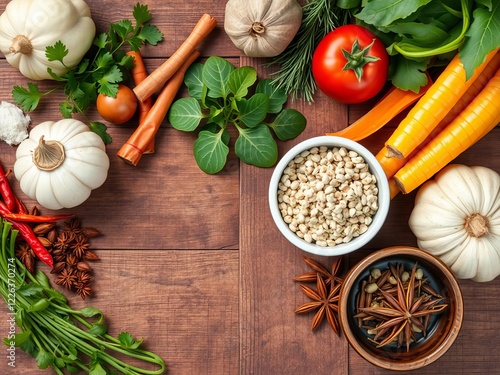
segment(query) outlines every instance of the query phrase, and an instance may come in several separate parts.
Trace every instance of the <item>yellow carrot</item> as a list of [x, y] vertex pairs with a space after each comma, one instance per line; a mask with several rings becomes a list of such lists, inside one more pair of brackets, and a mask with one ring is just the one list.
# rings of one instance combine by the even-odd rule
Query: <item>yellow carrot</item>
[[134, 88], [134, 92], [139, 100], [140, 101], [144, 101], [163, 86], [167, 81], [179, 68], [197, 47], [211, 32], [217, 24], [216, 20], [208, 14], [204, 14], [199, 20], [186, 40], [182, 44], [168, 59], [152, 72], [148, 76], [148, 77]]
[[420, 99], [396, 129], [386, 143], [388, 151], [388, 156], [402, 158], [408, 157], [426, 138], [446, 115], [477, 78], [497, 52], [496, 50], [489, 53], [484, 61], [475, 71], [472, 77], [466, 80], [466, 74], [458, 54], [454, 58], [440, 75], [432, 86]]
[[473, 145], [492, 130], [500, 121], [500, 107], [497, 102], [500, 95], [500, 69], [487, 84], [477, 97], [442, 131], [414, 156], [395, 174], [394, 178], [400, 190], [404, 193], [409, 193], [426, 181], [450, 162]]
[[359, 141], [373, 134], [389, 122], [401, 112], [419, 99], [432, 85], [432, 80], [428, 75], [428, 84], [422, 87], [418, 93], [408, 90], [402, 90], [393, 86], [389, 91], [373, 108], [360, 118], [349, 126], [339, 131], [331, 133], [326, 133], [327, 136], [339, 136], [351, 139], [355, 141]]
[[482, 90], [485, 86], [492, 78], [500, 67], [500, 53], [497, 53], [483, 70], [477, 78], [447, 114], [419, 146], [411, 153], [409, 157], [403, 158], [387, 157], [388, 151], [386, 145], [377, 153], [376, 157], [388, 178], [392, 177], [407, 161], [412, 156], [419, 151], [432, 139], [437, 135], [457, 117], [472, 101]]

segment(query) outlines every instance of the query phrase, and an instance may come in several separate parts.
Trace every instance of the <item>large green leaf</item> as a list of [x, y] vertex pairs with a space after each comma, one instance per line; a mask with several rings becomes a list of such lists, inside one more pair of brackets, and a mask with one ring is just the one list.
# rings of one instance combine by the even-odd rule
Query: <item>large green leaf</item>
[[184, 131], [192, 131], [196, 129], [200, 123], [203, 115], [200, 105], [197, 99], [193, 98], [181, 98], [176, 101], [172, 104], [170, 109], [168, 118], [171, 125], [176, 129]]
[[260, 81], [257, 85], [255, 92], [258, 93], [263, 93], [267, 95], [269, 99], [269, 104], [268, 113], [276, 113], [280, 112], [284, 104], [287, 100], [287, 95], [285, 89], [281, 87], [275, 87], [278, 85], [273, 85], [272, 82], [273, 80], [268, 78]]
[[305, 117], [298, 111], [294, 109], [286, 109], [279, 113], [279, 114], [273, 122], [269, 125], [274, 131], [277, 137], [282, 141], [295, 138], [297, 136], [305, 129], [307, 121]]
[[278, 156], [278, 147], [268, 127], [262, 124], [256, 127], [246, 129], [238, 128], [240, 133], [235, 143], [235, 153], [243, 162], [260, 167], [270, 167], [276, 163]]
[[475, 69], [482, 63], [489, 52], [500, 47], [500, 2], [496, 1], [491, 4], [490, 11], [485, 8], [478, 8], [474, 10], [472, 23], [465, 35], [465, 41], [461, 48], [459, 53], [461, 61], [466, 71], [466, 79], [470, 78], [473, 74]]
[[396, 0], [392, 1], [376, 0], [371, 0], [366, 3], [361, 11], [355, 15], [357, 18], [369, 24], [377, 26], [388, 26], [396, 20], [406, 18], [418, 10], [422, 6], [430, 2], [432, 0]]
[[256, 82], [257, 78], [257, 74], [256, 70], [252, 67], [248, 66], [244, 66], [236, 69], [230, 74], [228, 82], [228, 86], [230, 90], [234, 95], [235, 99], [240, 99], [246, 97], [248, 93], [248, 89]]
[[226, 98], [229, 92], [228, 81], [230, 74], [235, 68], [230, 62], [225, 59], [218, 56], [210, 56], [203, 66], [202, 73], [202, 78], [203, 82], [208, 88], [207, 96], [214, 98]]
[[427, 71], [428, 59], [417, 61], [412, 59], [408, 59], [401, 55], [392, 56], [391, 63], [394, 69], [392, 70], [393, 74], [389, 78], [395, 86], [403, 90], [410, 90], [418, 93], [421, 87], [426, 85], [428, 81], [427, 75], [423, 72]]
[[387, 30], [403, 36], [411, 41], [411, 43], [421, 46], [428, 47], [438, 46], [448, 39], [448, 32], [431, 24], [427, 24], [416, 22], [406, 22], [389, 26]]
[[250, 127], [254, 127], [262, 123], [265, 118], [266, 117], [269, 105], [269, 99], [267, 95], [262, 93], [256, 93], [249, 100], [243, 99], [237, 102], [237, 106], [239, 110], [239, 118], [246, 126]]
[[202, 73], [203, 65], [200, 63], [193, 63], [188, 69], [185, 74], [184, 82], [188, 89], [188, 93], [190, 96], [199, 100], [202, 100], [203, 94], [203, 89], [204, 85], [202, 79]]
[[201, 170], [208, 174], [216, 174], [223, 168], [226, 163], [229, 150], [228, 146], [224, 143], [223, 138], [224, 131], [220, 130], [217, 134], [207, 130], [201, 130], [194, 144], [194, 155], [197, 163]]

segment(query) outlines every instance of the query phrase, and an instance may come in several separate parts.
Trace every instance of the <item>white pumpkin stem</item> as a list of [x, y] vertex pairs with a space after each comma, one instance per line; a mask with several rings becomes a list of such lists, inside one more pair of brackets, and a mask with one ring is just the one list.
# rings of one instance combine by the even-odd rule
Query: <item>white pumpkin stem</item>
[[23, 35], [18, 35], [13, 39], [12, 44], [9, 49], [11, 53], [21, 53], [25, 55], [31, 55], [33, 48], [31, 42], [29, 38]]
[[36, 165], [38, 169], [46, 171], [51, 171], [59, 167], [63, 163], [65, 156], [64, 147], [62, 143], [53, 140], [45, 141], [43, 134], [40, 139], [39, 144], [36, 148], [33, 153], [33, 163]]
[[478, 213], [476, 213], [466, 218], [465, 223], [465, 228], [468, 234], [474, 237], [480, 237], [489, 234], [488, 223], [487, 218], [482, 215]]
[[249, 35], [254, 39], [257, 39], [258, 36], [265, 33], [266, 29], [264, 25], [260, 22], [253, 22], [251, 27], [248, 31]]

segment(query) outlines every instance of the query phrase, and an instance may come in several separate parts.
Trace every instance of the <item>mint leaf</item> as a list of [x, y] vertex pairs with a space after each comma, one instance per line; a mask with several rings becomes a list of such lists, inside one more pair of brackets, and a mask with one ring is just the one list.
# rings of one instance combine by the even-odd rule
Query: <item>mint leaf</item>
[[202, 95], [204, 84], [202, 80], [202, 74], [203, 64], [194, 62], [188, 69], [185, 73], [184, 82], [188, 89], [188, 94], [192, 97], [198, 100], [202, 100]]
[[387, 1], [371, 0], [366, 3], [360, 12], [356, 14], [356, 18], [360, 19], [368, 24], [374, 25], [379, 27], [383, 26], [387, 26], [399, 19], [403, 19], [411, 15], [415, 12], [422, 6], [430, 2], [432, 0], [411, 0]]
[[69, 52], [65, 45], [60, 41], [58, 41], [52, 46], [47, 46], [45, 52], [45, 56], [47, 57], [48, 61], [60, 61], [64, 65], [63, 61], [64, 57], [68, 55]]
[[175, 129], [183, 131], [192, 131], [196, 129], [200, 123], [203, 116], [200, 106], [198, 102], [195, 98], [181, 98], [172, 104], [169, 113], [168, 117], [170, 123]]
[[235, 153], [243, 162], [260, 167], [270, 167], [276, 163], [278, 156], [278, 147], [269, 129], [266, 125], [260, 125], [256, 127], [246, 129], [238, 128], [239, 135], [235, 143]]
[[292, 139], [298, 136], [305, 129], [307, 121], [305, 117], [298, 111], [294, 109], [286, 109], [281, 112], [269, 126], [273, 129], [277, 137], [282, 141]]
[[194, 155], [197, 163], [201, 170], [208, 174], [215, 174], [222, 170], [226, 163], [228, 152], [229, 154], [229, 149], [223, 140], [223, 130], [221, 129], [218, 133], [214, 133], [207, 130], [201, 130], [194, 144]]
[[210, 56], [204, 64], [202, 71], [202, 80], [208, 89], [207, 95], [212, 98], [226, 98], [229, 93], [228, 80], [231, 73], [235, 68], [230, 62], [223, 58], [216, 56]]
[[268, 113], [279, 113], [282, 109], [287, 100], [287, 96], [286, 91], [282, 88], [272, 84], [273, 80], [268, 78], [269, 79], [264, 79], [258, 82], [257, 86], [255, 90], [256, 93], [263, 93], [267, 95], [269, 100], [269, 104]]
[[268, 111], [269, 104], [269, 100], [266, 94], [260, 93], [255, 93], [249, 100], [241, 99], [241, 101], [237, 102], [237, 106], [239, 110], [239, 114], [238, 119], [243, 122], [246, 126], [250, 127], [254, 127], [262, 123], [266, 116]]
[[43, 95], [41, 94], [37, 85], [32, 83], [28, 83], [28, 89], [21, 86], [14, 86], [12, 93], [15, 103], [21, 106], [23, 110], [28, 112], [33, 110], [37, 108], [39, 102]]
[[476, 68], [483, 63], [487, 54], [500, 46], [498, 35], [500, 34], [500, 2], [491, 3], [491, 12], [484, 8], [478, 8], [474, 10], [472, 23], [465, 35], [465, 40], [460, 49], [459, 55], [466, 72], [466, 79], [468, 79], [473, 75]]
[[246, 97], [248, 93], [248, 89], [256, 82], [257, 78], [257, 72], [253, 67], [245, 66], [244, 67], [240, 67], [231, 72], [229, 76], [228, 83], [229, 90], [231, 91], [236, 99], [240, 99]]

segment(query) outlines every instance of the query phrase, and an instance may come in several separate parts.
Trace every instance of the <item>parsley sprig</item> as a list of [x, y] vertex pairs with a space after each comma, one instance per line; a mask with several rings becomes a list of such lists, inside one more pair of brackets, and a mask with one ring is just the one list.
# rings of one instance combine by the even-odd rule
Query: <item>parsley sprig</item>
[[[41, 99], [57, 90], [62, 90], [67, 97], [59, 106], [60, 111], [64, 118], [69, 118], [76, 113], [83, 113], [89, 106], [95, 102], [99, 93], [114, 97], [116, 95], [119, 83], [123, 82], [133, 65], [133, 57], [126, 55], [126, 48], [137, 52], [143, 44], [156, 45], [163, 39], [163, 35], [157, 27], [149, 23], [151, 16], [147, 6], [137, 3], [133, 9], [133, 16], [136, 25], [130, 20], [124, 19], [114, 23], [110, 23], [108, 31], [97, 35], [90, 50], [78, 65], [62, 75], [55, 74], [51, 68], [47, 68], [50, 75], [59, 85], [45, 92], [41, 92], [37, 84], [28, 83], [26, 87], [14, 86], [12, 93], [15, 102], [28, 112], [36, 109]], [[45, 54], [49, 61], [58, 61], [65, 66], [64, 58], [68, 55], [68, 49], [61, 41], [57, 41], [54, 45], [46, 47]], [[102, 137], [107, 145], [112, 140], [106, 132], [106, 126], [99, 122], [90, 122], [90, 128]]]

